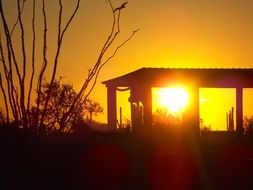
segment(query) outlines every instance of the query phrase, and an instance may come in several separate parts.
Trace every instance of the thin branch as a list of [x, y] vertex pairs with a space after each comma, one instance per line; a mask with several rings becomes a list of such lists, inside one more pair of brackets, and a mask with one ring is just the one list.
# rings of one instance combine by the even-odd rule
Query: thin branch
[[18, 111], [17, 100], [14, 95], [15, 93], [15, 89], [13, 81], [12, 60], [14, 63], [14, 64], [18, 78], [19, 84], [21, 84], [21, 76], [19, 70], [19, 69], [14, 52], [13, 46], [12, 45], [12, 41], [11, 41], [9, 29], [7, 23], [4, 13], [2, 5], [2, 0], [0, 0], [0, 13], [5, 35], [6, 41], [7, 56], [8, 60], [9, 68], [8, 73], [6, 79], [8, 79], [8, 83], [7, 81], [8, 87], [8, 94], [10, 105], [12, 109], [12, 113], [14, 118], [14, 120], [18, 120]]
[[126, 2], [128, 1], [124, 2], [121, 6], [114, 9], [114, 12], [118, 11], [116, 10], [120, 10], [124, 8], [125, 8], [125, 7], [128, 2]]
[[[7, 85], [7, 89], [9, 101], [10, 105], [13, 115], [15, 115], [15, 113], [12, 101], [13, 101], [11, 94], [11, 84], [14, 84], [10, 82], [12, 81], [11, 80], [9, 76], [9, 72], [6, 64], [6, 60], [5, 60], [3, 48], [2, 43], [1, 32], [0, 34], [0, 48], [1, 58], [2, 56], [1, 62], [3, 63], [5, 78]], [[7, 116], [7, 120], [9, 120], [9, 111], [8, 106], [7, 99], [4, 98], [6, 108]]]
[[60, 8], [59, 14], [58, 31], [58, 40], [56, 56], [55, 55], [53, 71], [50, 84], [51, 87], [51, 85], [55, 79], [55, 77], [57, 70], [58, 64], [58, 60], [60, 53], [61, 49], [61, 45], [63, 40], [64, 35], [70, 24], [76, 14], [80, 4], [80, 0], [78, 0], [75, 8], [73, 12], [63, 30], [61, 29], [62, 23], [62, 9], [63, 9], [62, 5], [62, 1], [60, 0], [59, 0], [59, 4]]
[[49, 88], [49, 92], [48, 97], [50, 97], [50, 93], [52, 86], [53, 82], [54, 82], [57, 70], [59, 54], [60, 54], [61, 46], [63, 35], [61, 33], [62, 17], [62, 9], [63, 9], [61, 0], [59, 0], [59, 6], [60, 6], [58, 22], [58, 32], [57, 45], [57, 49], [54, 61], [54, 64], [53, 71], [50, 84]]
[[61, 31], [62, 13], [62, 9], [63, 9], [61, 0], [58, 1], [59, 5], [60, 9], [59, 8], [58, 22], [58, 26], [57, 43], [57, 48], [54, 60], [53, 72], [52, 73], [51, 79], [49, 85], [48, 93], [45, 99], [45, 103], [40, 120], [40, 123], [43, 123], [44, 118], [46, 113], [46, 111], [50, 97], [51, 97], [51, 95], [53, 84], [55, 80], [56, 73], [58, 64], [58, 58], [60, 53], [61, 45]]
[[[115, 29], [115, 22], [117, 19], [117, 31], [115, 31], [116, 32], [110, 34], [110, 40], [106, 42], [107, 45], [105, 46], [103, 51], [101, 52], [97, 61], [95, 65], [89, 75], [87, 80], [88, 82], [85, 88], [87, 88], [89, 81], [91, 81], [98, 71], [105, 53], [109, 48], [115, 40], [120, 32], [120, 13], [122, 8], [120, 8], [121, 7], [125, 7], [126, 3], [124, 3], [118, 8], [114, 9], [110, 1], [109, 2], [114, 16], [113, 17], [113, 23], [114, 23], [112, 27], [113, 27], [112, 30], [113, 32]], [[118, 13], [118, 14], [115, 12], [117, 11]], [[116, 14], [118, 15], [117, 16], [116, 18]], [[125, 6], [122, 6], [123, 5]]]
[[20, 17], [24, 9], [24, 7], [26, 0], [23, 0], [23, 4], [22, 5], [21, 10], [17, 18], [15, 23], [12, 28], [10, 33], [10, 37], [12, 37], [14, 31], [19, 21], [19, 17]]
[[99, 55], [103, 54], [103, 53], [105, 50], [109, 41], [110, 41], [113, 35], [115, 27], [116, 17], [114, 10], [114, 8], [110, 0], [108, 0], [112, 13], [113, 21], [111, 28], [111, 30], [110, 34], [109, 34], [107, 39], [103, 46], [101, 51]]
[[21, 15], [22, 11], [21, 11], [24, 6], [24, 2], [23, 1], [23, 6], [21, 9], [20, 0], [17, 0], [18, 10], [18, 18], [19, 24], [21, 31], [21, 43], [22, 47], [23, 65], [23, 75], [21, 80], [20, 91], [20, 103], [22, 116], [21, 116], [23, 120], [23, 126], [27, 126], [27, 115], [25, 105], [25, 86], [26, 68], [26, 57], [25, 40], [25, 34], [22, 17]]
[[5, 91], [3, 85], [2, 80], [2, 76], [0, 72], [0, 87], [3, 95], [4, 101], [6, 112], [6, 116], [7, 124], [9, 124], [9, 112], [7, 99]]
[[[109, 3], [112, 11], [113, 17], [113, 23], [111, 29], [111, 31], [105, 43], [104, 44], [97, 61], [93, 68], [90, 71], [88, 77], [85, 81], [77, 95], [69, 109], [62, 119], [61, 124], [62, 125], [64, 125], [68, 119], [67, 118], [71, 117], [73, 111], [77, 103], [83, 95], [91, 81], [95, 78], [95, 81], [92, 86], [88, 94], [89, 95], [95, 86], [98, 75], [97, 72], [99, 72], [106, 63], [111, 59], [112, 59], [119, 49], [129, 41], [137, 31], [134, 31], [132, 35], [125, 41], [120, 45], [117, 47], [112, 56], [108, 58], [102, 66], [101, 67], [102, 60], [105, 54], [109, 48], [115, 40], [120, 32], [120, 13], [123, 8], [125, 8], [126, 2], [121, 5], [121, 6], [114, 9], [114, 8], [110, 0], [108, 0]], [[85, 101], [88, 96], [86, 94], [83, 101], [84, 103]], [[114, 30], [117, 29], [116, 31]]]
[[54, 60], [54, 65], [53, 70], [49, 87], [49, 93], [48, 93], [45, 101], [45, 105], [43, 110], [41, 119], [39, 120], [42, 122], [44, 118], [46, 109], [48, 104], [49, 99], [51, 94], [53, 82], [54, 82], [57, 70], [58, 65], [58, 61], [61, 49], [61, 45], [64, 37], [64, 35], [69, 26], [77, 12], [79, 8], [80, 2], [80, 0], [78, 0], [74, 10], [66, 24], [63, 30], [61, 29], [62, 15], [62, 4], [61, 0], [59, 0], [60, 9], [59, 14], [58, 31], [58, 37], [57, 48]]
[[18, 77], [19, 87], [22, 87], [22, 78], [20, 73], [19, 66], [17, 62], [16, 55], [13, 46], [12, 40], [10, 36], [10, 32], [8, 27], [6, 17], [5, 17], [2, 5], [2, 0], [0, 0], [0, 10], [1, 18], [3, 25], [6, 39], [6, 43], [8, 55], [9, 69], [10, 67], [9, 75], [11, 82], [11, 90], [10, 94], [12, 98], [13, 102], [13, 115], [15, 120], [20, 120], [19, 114], [18, 113], [20, 109], [20, 105], [18, 103], [18, 99], [15, 98], [18, 96], [14, 96], [15, 94], [15, 90], [13, 82], [12, 69], [12, 63], [14, 64], [17, 76]]
[[108, 57], [106, 61], [102, 63], [98, 69], [97, 73], [96, 74], [94, 81], [91, 88], [87, 94], [86, 93], [86, 97], [88, 97], [90, 93], [91, 93], [94, 88], [95, 85], [97, 81], [97, 79], [99, 75], [102, 68], [114, 57], [119, 49], [123, 46], [130, 40], [132, 39], [132, 38], [135, 34], [135, 33], [139, 31], [139, 28], [138, 30], [134, 30], [132, 34], [130, 35], [128, 39], [127, 39], [116, 48], [110, 57]]
[[[32, 43], [32, 71], [30, 81], [28, 94], [27, 107], [27, 111], [29, 114], [30, 110], [30, 105], [31, 93], [33, 85], [33, 81], [35, 70], [35, 49], [36, 41], [35, 24], [35, 16], [36, 16], [35, 14], [36, 0], [33, 0], [33, 7], [32, 11], [33, 9], [32, 24], [32, 37], [33, 35]], [[30, 114], [27, 116], [30, 117]], [[29, 119], [30, 121], [30, 118]]]
[[58, 1], [60, 9], [59, 10], [58, 25], [58, 40], [57, 38], [58, 42], [58, 47], [60, 45], [61, 37], [61, 32], [62, 18], [62, 10], [63, 12], [62, 0], [59, 0], [59, 3]]
[[[114, 33], [110, 33], [109, 37], [109, 41], [107, 40], [103, 48], [95, 65], [91, 71], [90, 76], [90, 81], [95, 76], [101, 63], [102, 59], [104, 56], [104, 55], [115, 40], [120, 32], [120, 22], [121, 10], [126, 7], [124, 6], [128, 3], [126, 2], [124, 3], [120, 6], [114, 9], [110, 0], [107, 1], [110, 3], [110, 4], [113, 15], [113, 19], [112, 32]], [[115, 23], [116, 21], [117, 25], [115, 27]], [[115, 29], [115, 28], [117, 28], [116, 32]]]
[[[115, 32], [116, 24], [116, 20], [119, 21], [120, 17], [120, 13], [117, 15], [116, 11], [114, 10], [118, 10], [118, 12], [120, 12], [121, 9], [114, 9], [114, 8], [110, 0], [107, 1], [109, 2], [113, 17], [113, 23], [111, 27], [111, 32], [108, 37], [107, 41], [105, 42], [103, 47], [100, 53], [97, 61], [95, 65], [92, 69], [88, 76], [88, 80], [90, 80], [95, 74], [100, 64], [105, 53], [111, 45], [116, 38], [119, 32], [119, 30]], [[116, 14], [117, 16], [117, 18], [116, 19]], [[118, 26], [117, 28], [119, 28]]]
[[0, 0], [0, 11], [2, 22], [3, 22], [4, 30], [7, 42], [8, 55], [9, 59], [9, 63], [13, 62], [10, 60], [13, 59], [14, 65], [16, 69], [16, 72], [18, 76], [19, 83], [21, 84], [21, 75], [19, 69], [19, 67], [17, 63], [16, 58], [14, 51], [13, 44], [12, 46], [12, 41], [10, 37], [10, 33], [7, 23], [6, 19], [2, 6], [2, 0]]
[[78, 0], [74, 11], [73, 12], [70, 18], [62, 31], [61, 37], [61, 41], [62, 40], [65, 33], [69, 26], [76, 14], [79, 8], [80, 4], [80, 0]]
[[16, 115], [17, 113], [17, 118], [14, 120], [19, 121], [22, 119], [22, 114], [21, 110], [22, 112], [21, 107], [18, 100], [19, 100], [19, 96], [18, 89], [15, 89], [14, 87], [14, 93], [16, 101], [15, 104], [17, 107], [17, 111]]
[[48, 32], [47, 25], [47, 19], [45, 5], [45, 0], [42, 0], [42, 6], [43, 20], [44, 24], [43, 37], [43, 62], [42, 67], [40, 71], [38, 83], [38, 88], [37, 90], [39, 94], [38, 93], [38, 97], [40, 95], [41, 87], [42, 82], [43, 78], [47, 65], [48, 62], [47, 57], [47, 30]]
[[18, 8], [18, 15], [19, 13], [18, 19], [21, 31], [21, 41], [22, 47], [23, 63], [23, 69], [22, 84], [24, 84], [24, 82], [26, 75], [26, 57], [25, 42], [25, 33], [24, 29], [23, 22], [21, 14], [22, 14], [22, 10], [24, 7], [24, 2], [21, 9], [20, 4], [20, 0], [17, 0]]
[[[42, 10], [44, 26], [43, 35], [43, 61], [42, 68], [41, 68], [38, 80], [37, 87], [37, 112], [39, 109], [41, 98], [41, 94], [42, 82], [45, 71], [47, 67], [48, 62], [47, 57], [47, 30], [48, 32], [47, 25], [47, 20], [45, 4], [45, 0], [42, 0]], [[36, 115], [35, 120], [35, 125], [41, 125], [39, 124], [38, 123], [38, 115]]]
[[[8, 35], [8, 28], [5, 18], [4, 13], [2, 7], [2, 0], [0, 0], [0, 10], [1, 18], [3, 25], [6, 41], [6, 47], [8, 55], [9, 71], [7, 75], [9, 76], [5, 78], [9, 78], [12, 83], [13, 83], [12, 78], [12, 66], [11, 61], [12, 63], [11, 58], [11, 52], [9, 44]], [[1, 40], [1, 48], [2, 58], [4, 62], [4, 55], [3, 51], [2, 42]], [[1, 37], [0, 40], [2, 39]]]

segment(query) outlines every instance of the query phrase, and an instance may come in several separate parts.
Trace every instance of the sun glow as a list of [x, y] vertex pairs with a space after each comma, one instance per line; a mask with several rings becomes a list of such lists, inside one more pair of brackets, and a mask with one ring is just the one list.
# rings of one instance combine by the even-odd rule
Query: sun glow
[[189, 100], [189, 95], [187, 91], [182, 87], [176, 87], [174, 88], [160, 88], [155, 90], [155, 94], [156, 98], [155, 99], [157, 106], [167, 107], [165, 108], [169, 109], [167, 110], [173, 113], [177, 113], [183, 111], [185, 108]]

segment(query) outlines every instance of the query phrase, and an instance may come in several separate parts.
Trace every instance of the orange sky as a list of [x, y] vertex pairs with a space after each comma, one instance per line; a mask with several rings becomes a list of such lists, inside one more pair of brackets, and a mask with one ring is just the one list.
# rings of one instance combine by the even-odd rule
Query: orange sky
[[[121, 50], [109, 64], [105, 66], [99, 78], [99, 83], [96, 87], [92, 95], [94, 99], [100, 102], [105, 109], [105, 114], [98, 119], [101, 121], [106, 121], [106, 88], [100, 82], [129, 72], [144, 67], [249, 67], [253, 67], [253, 1], [247, 0], [136, 0], [129, 0], [127, 8], [123, 10], [121, 24], [122, 22], [120, 41], [125, 39], [134, 29], [141, 29], [128, 44], [124, 46]], [[95, 63], [98, 53], [110, 30], [111, 16], [109, 5], [103, 0], [82, 0], [79, 12], [66, 35], [61, 54], [60, 63], [58, 74], [65, 77], [64, 81], [73, 83], [75, 88], [78, 89], [85, 77], [89, 68]], [[9, 13], [9, 18], [12, 19], [12, 5], [13, 1], [5, 0], [6, 5], [6, 9]], [[49, 9], [50, 24], [54, 26], [54, 6], [50, 4]], [[65, 14], [71, 7], [72, 1], [65, 0]], [[119, 5], [124, 1], [118, 0], [112, 0], [113, 5]], [[53, 32], [50, 39], [53, 39]]]
[[[253, 1], [229, 0], [221, 0], [217, 1], [209, 0], [162, 0], [152, 1], [136, 0], [130, 1], [128, 7], [124, 12], [122, 21], [125, 22], [124, 30], [127, 31], [137, 28], [141, 29], [130, 43], [124, 47], [114, 60], [114, 61], [107, 65], [100, 78], [102, 80], [114, 77], [142, 67], [253, 67], [253, 42]], [[225, 118], [225, 112], [235, 105], [233, 90], [229, 92], [225, 90], [215, 91], [209, 90], [214, 94], [209, 101], [201, 105], [202, 114], [206, 123], [217, 129], [219, 126], [226, 127]], [[222, 97], [232, 97], [225, 100], [224, 113], [219, 113], [217, 108], [220, 102], [224, 101]], [[216, 109], [216, 114], [206, 117], [207, 109]], [[252, 114], [252, 112], [245, 106], [244, 114]], [[97, 89], [106, 92], [103, 86], [98, 85]], [[205, 90], [201, 90], [201, 94], [208, 96]], [[127, 102], [127, 94], [123, 101]], [[245, 94], [251, 94], [248, 90]]]

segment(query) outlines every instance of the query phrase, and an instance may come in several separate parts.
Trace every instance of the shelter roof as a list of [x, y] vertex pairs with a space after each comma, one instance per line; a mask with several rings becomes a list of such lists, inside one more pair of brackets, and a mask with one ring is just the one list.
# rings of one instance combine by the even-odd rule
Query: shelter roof
[[154, 87], [163, 87], [173, 85], [181, 84], [185, 85], [189, 84], [198, 86], [199, 87], [214, 87], [231, 88], [240, 87], [249, 88], [253, 88], [253, 68], [142, 68], [137, 70], [121, 76], [108, 80], [101, 82], [107, 86], [122, 87], [135, 87], [141, 85], [146, 85]]

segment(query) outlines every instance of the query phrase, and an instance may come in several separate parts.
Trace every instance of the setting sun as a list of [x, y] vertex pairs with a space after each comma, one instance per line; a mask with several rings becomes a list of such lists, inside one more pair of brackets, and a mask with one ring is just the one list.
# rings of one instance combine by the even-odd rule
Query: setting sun
[[155, 99], [157, 106], [161, 106], [166, 107], [169, 111], [173, 113], [177, 113], [183, 110], [187, 104], [189, 100], [189, 96], [187, 92], [184, 88], [180, 87], [176, 87], [174, 88], [160, 88], [156, 90], [155, 91], [156, 97]]

